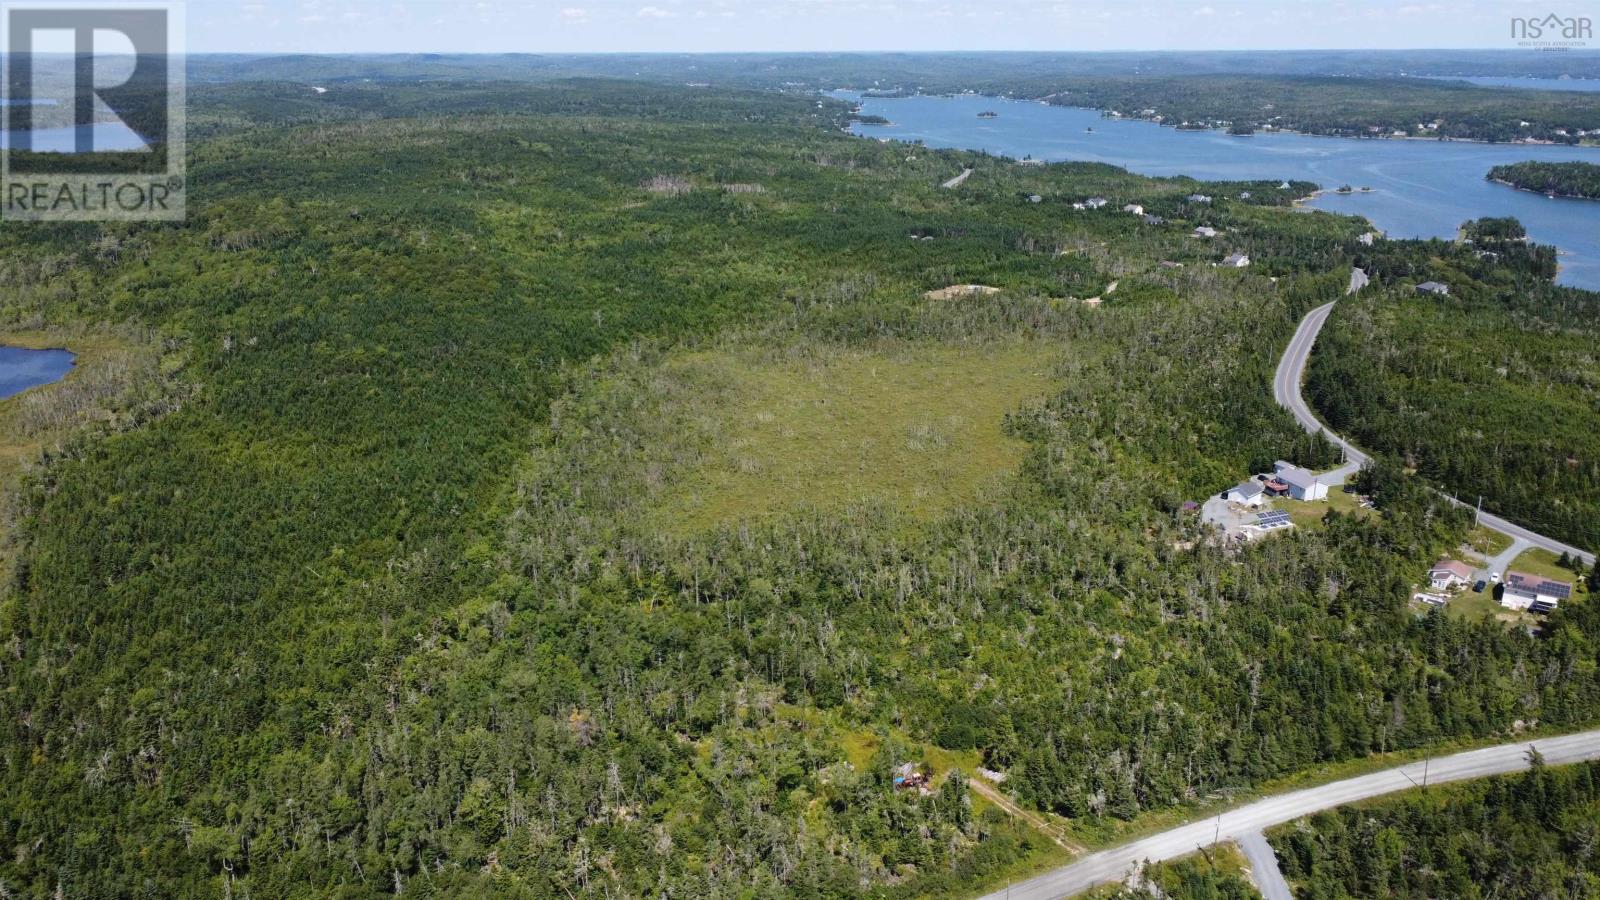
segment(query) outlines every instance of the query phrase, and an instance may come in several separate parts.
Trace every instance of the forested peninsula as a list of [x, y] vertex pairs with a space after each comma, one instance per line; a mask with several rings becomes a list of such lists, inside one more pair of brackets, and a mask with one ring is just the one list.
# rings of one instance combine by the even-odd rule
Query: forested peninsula
[[1550, 163], [1530, 161], [1493, 167], [1487, 176], [1490, 180], [1521, 189], [1555, 196], [1588, 199], [1600, 199], [1600, 165], [1584, 162], [1568, 162]]

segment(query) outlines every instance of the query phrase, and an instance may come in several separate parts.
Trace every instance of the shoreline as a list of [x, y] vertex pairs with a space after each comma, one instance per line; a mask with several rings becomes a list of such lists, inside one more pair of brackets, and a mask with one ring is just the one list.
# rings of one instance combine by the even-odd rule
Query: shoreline
[[1553, 199], [1587, 200], [1593, 202], [1600, 201], [1600, 196], [1593, 196], [1553, 193], [1517, 185], [1502, 179], [1487, 178], [1488, 181], [1520, 191], [1537, 194]]
[[[1103, 117], [1119, 121], [1138, 121], [1183, 131], [1228, 133], [1228, 126], [1205, 125], [1187, 128], [1145, 117], [1125, 115], [1107, 116], [1107, 108], [1053, 102], [1054, 93], [1032, 98], [1010, 97], [988, 94], [958, 93], [905, 93], [893, 95], [870, 95], [855, 88], [832, 88], [819, 90], [825, 97], [836, 91], [848, 91], [859, 95], [857, 102], [869, 100], [902, 100], [922, 97], [948, 99], [975, 96], [993, 100], [1023, 103], [1034, 103], [1101, 113]], [[1539, 146], [1600, 149], [1600, 141], [1580, 141], [1574, 144], [1526, 140], [1506, 141], [1495, 141], [1478, 138], [1412, 135], [1396, 136], [1389, 134], [1367, 135], [1351, 135], [1313, 132], [1287, 128], [1269, 128], [1253, 126], [1255, 130], [1250, 134], [1229, 136], [1250, 137], [1259, 134], [1284, 134], [1357, 141], [1403, 141], [1449, 143], [1466, 143], [1507, 147]]]
[[9, 332], [0, 330], [0, 348], [10, 348], [35, 351], [57, 351], [72, 354], [75, 360], [80, 353], [67, 346], [50, 343], [57, 339], [49, 336], [43, 331]]
[[[1291, 199], [1287, 208], [1299, 211], [1315, 211], [1360, 218], [1368, 228], [1393, 240], [1427, 240], [1427, 236], [1415, 235], [1396, 237], [1390, 233], [1390, 229], [1381, 226], [1368, 215], [1331, 210], [1311, 205], [1325, 194], [1339, 194], [1338, 189], [1319, 188], [1305, 196]], [[997, 102], [1036, 103], [1066, 110], [1099, 111], [1092, 107], [1075, 106], [1049, 102], [1042, 98], [1030, 99], [961, 93], [929, 93], [870, 97], [860, 96], [854, 102], [860, 103], [867, 99], [902, 100], [919, 98], [944, 99], [979, 96]], [[1550, 282], [1558, 286], [1600, 292], [1600, 286], [1590, 287], [1580, 284], [1563, 283], [1562, 277], [1569, 268], [1558, 257], [1573, 255], [1571, 251], [1554, 244], [1558, 256], [1556, 273]], [[1412, 141], [1430, 141], [1436, 143], [1470, 143], [1488, 146], [1519, 146], [1508, 142], [1494, 142], [1478, 140], [1427, 138], [1406, 138]], [[875, 135], [847, 127], [846, 133], [863, 140], [911, 142], [905, 138], [897, 136]], [[1278, 129], [1271, 132], [1260, 132], [1260, 134], [1289, 134], [1334, 140], [1364, 140], [1334, 135], [1307, 134], [1285, 129]], [[1152, 120], [1138, 117], [1116, 117], [1118, 121], [1139, 122], [1148, 125], [1163, 125]], [[987, 155], [998, 159], [1022, 162], [1021, 158], [994, 151], [985, 151]], [[1350, 190], [1349, 195], [1381, 193], [1381, 189], [1368, 187]], [[1036, 163], [1045, 164], [1071, 162], [1074, 157], [1066, 156], [1059, 160], [1035, 159]], [[860, 94], [862, 93], [845, 87], [831, 90]], [[1189, 177], [1198, 182], [1218, 179], [1195, 178], [1180, 173], [1178, 177]], [[1600, 146], [1578, 145], [1585, 150], [1600, 150]], [[971, 147], [960, 147], [952, 145], [949, 149], [962, 149], [973, 152]], [[1447, 240], [1452, 238], [1442, 233], [1435, 236]], [[1386, 140], [1402, 140], [1395, 138], [1382, 138]], [[1219, 129], [1202, 129], [1214, 132]], [[1454, 239], [1460, 239], [1458, 231]]]

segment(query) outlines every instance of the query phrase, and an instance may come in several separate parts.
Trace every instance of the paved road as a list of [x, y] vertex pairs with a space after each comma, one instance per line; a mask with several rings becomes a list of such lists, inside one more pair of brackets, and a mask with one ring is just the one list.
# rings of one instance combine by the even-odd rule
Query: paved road
[[[1335, 305], [1331, 302], [1313, 310], [1302, 320], [1281, 359], [1274, 380], [1274, 396], [1277, 403], [1290, 411], [1308, 432], [1320, 432], [1345, 451], [1347, 463], [1325, 475], [1324, 482], [1333, 485], [1341, 485], [1367, 462], [1369, 457], [1322, 424], [1304, 400], [1301, 390], [1311, 350], [1322, 327]], [[1352, 277], [1352, 287], [1356, 286], [1356, 279]]]
[[[1301, 395], [1301, 389], [1310, 353], [1320, 332], [1335, 304], [1331, 302], [1311, 311], [1301, 322], [1281, 360], [1274, 379], [1274, 396], [1279, 405], [1289, 410], [1307, 431], [1322, 433], [1345, 451], [1347, 463], [1327, 474], [1324, 481], [1332, 486], [1342, 484], [1368, 460], [1367, 456], [1318, 420]], [[1591, 565], [1595, 563], [1595, 554], [1542, 535], [1484, 511], [1479, 518], [1479, 524], [1531, 546], [1539, 547], [1556, 554], [1567, 553], [1581, 558]], [[1367, 283], [1365, 273], [1354, 268], [1349, 293], [1354, 293]], [[1447, 498], [1459, 506], [1470, 505], [1446, 494]]]
[[1509, 569], [1511, 562], [1531, 546], [1527, 541], [1514, 538], [1505, 550], [1493, 557], [1486, 560], [1484, 570], [1486, 574], [1499, 573], [1503, 575]]
[[1254, 831], [1239, 837], [1238, 843], [1249, 864], [1253, 881], [1264, 900], [1294, 900], [1292, 892], [1280, 869], [1276, 855], [1261, 831]]
[[1196, 852], [1198, 848], [1223, 841], [1241, 841], [1268, 828], [1326, 809], [1415, 787], [1426, 777], [1428, 784], [1467, 780], [1526, 769], [1528, 748], [1534, 745], [1551, 765], [1600, 759], [1600, 729], [1571, 735], [1520, 742], [1451, 755], [1263, 799], [1213, 817], [1197, 821], [1082, 858], [1072, 864], [989, 895], [988, 900], [1049, 900], [1070, 896], [1101, 884], [1120, 881], [1139, 862], [1171, 860]]
[[953, 189], [961, 185], [971, 175], [974, 170], [970, 168], [966, 168], [958, 175], [943, 183], [942, 187], [946, 189]]
[[[1595, 554], [1544, 536], [1488, 512], [1481, 512], [1478, 524], [1511, 537], [1515, 541], [1520, 541], [1546, 550], [1557, 555], [1564, 553], [1581, 558], [1589, 565], [1597, 563]], [[1453, 498], [1449, 498], [1460, 506], [1471, 506]]]

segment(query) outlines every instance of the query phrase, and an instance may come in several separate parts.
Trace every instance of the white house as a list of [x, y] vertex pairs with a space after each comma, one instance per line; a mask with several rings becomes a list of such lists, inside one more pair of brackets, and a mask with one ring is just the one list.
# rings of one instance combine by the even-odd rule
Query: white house
[[1207, 195], [1196, 193], [1188, 196], [1187, 201], [1195, 203], [1212, 203], [1212, 198]]
[[1317, 475], [1305, 469], [1280, 460], [1275, 463], [1276, 478], [1288, 486], [1290, 498], [1308, 502], [1327, 500], [1328, 485], [1322, 482]]
[[1216, 237], [1218, 233], [1216, 229], [1208, 226], [1201, 226], [1194, 229], [1192, 236], [1199, 238], [1212, 238]]
[[1264, 504], [1267, 498], [1263, 485], [1259, 481], [1252, 480], [1241, 483], [1228, 491], [1223, 495], [1228, 501], [1251, 507], [1258, 507]]
[[1104, 198], [1095, 197], [1084, 200], [1084, 205], [1090, 209], [1099, 209], [1107, 205], [1110, 202]]
[[1144, 215], [1144, 209], [1142, 205], [1129, 203], [1123, 207], [1123, 211], [1135, 215]]
[[1441, 560], [1433, 566], [1429, 573], [1430, 586], [1435, 590], [1447, 590], [1452, 587], [1466, 584], [1470, 582], [1474, 571], [1471, 566], [1456, 560], [1447, 558]]
[[1225, 258], [1221, 264], [1223, 267], [1240, 268], [1244, 268], [1250, 266], [1250, 258], [1244, 254], [1236, 253]]
[[1416, 285], [1416, 291], [1420, 294], [1424, 294], [1438, 296], [1449, 296], [1450, 290], [1449, 285], [1433, 281], [1428, 281]]
[[1553, 579], [1521, 572], [1512, 571], [1507, 573], [1500, 605], [1512, 609], [1544, 613], [1555, 609], [1561, 601], [1569, 599], [1572, 591], [1572, 584]]

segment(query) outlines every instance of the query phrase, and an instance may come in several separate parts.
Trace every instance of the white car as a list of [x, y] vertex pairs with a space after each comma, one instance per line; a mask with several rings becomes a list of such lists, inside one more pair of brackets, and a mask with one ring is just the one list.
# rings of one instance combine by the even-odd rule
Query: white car
[[1502, 581], [1500, 572], [1492, 572], [1490, 576], [1491, 583], [1498, 584]]

